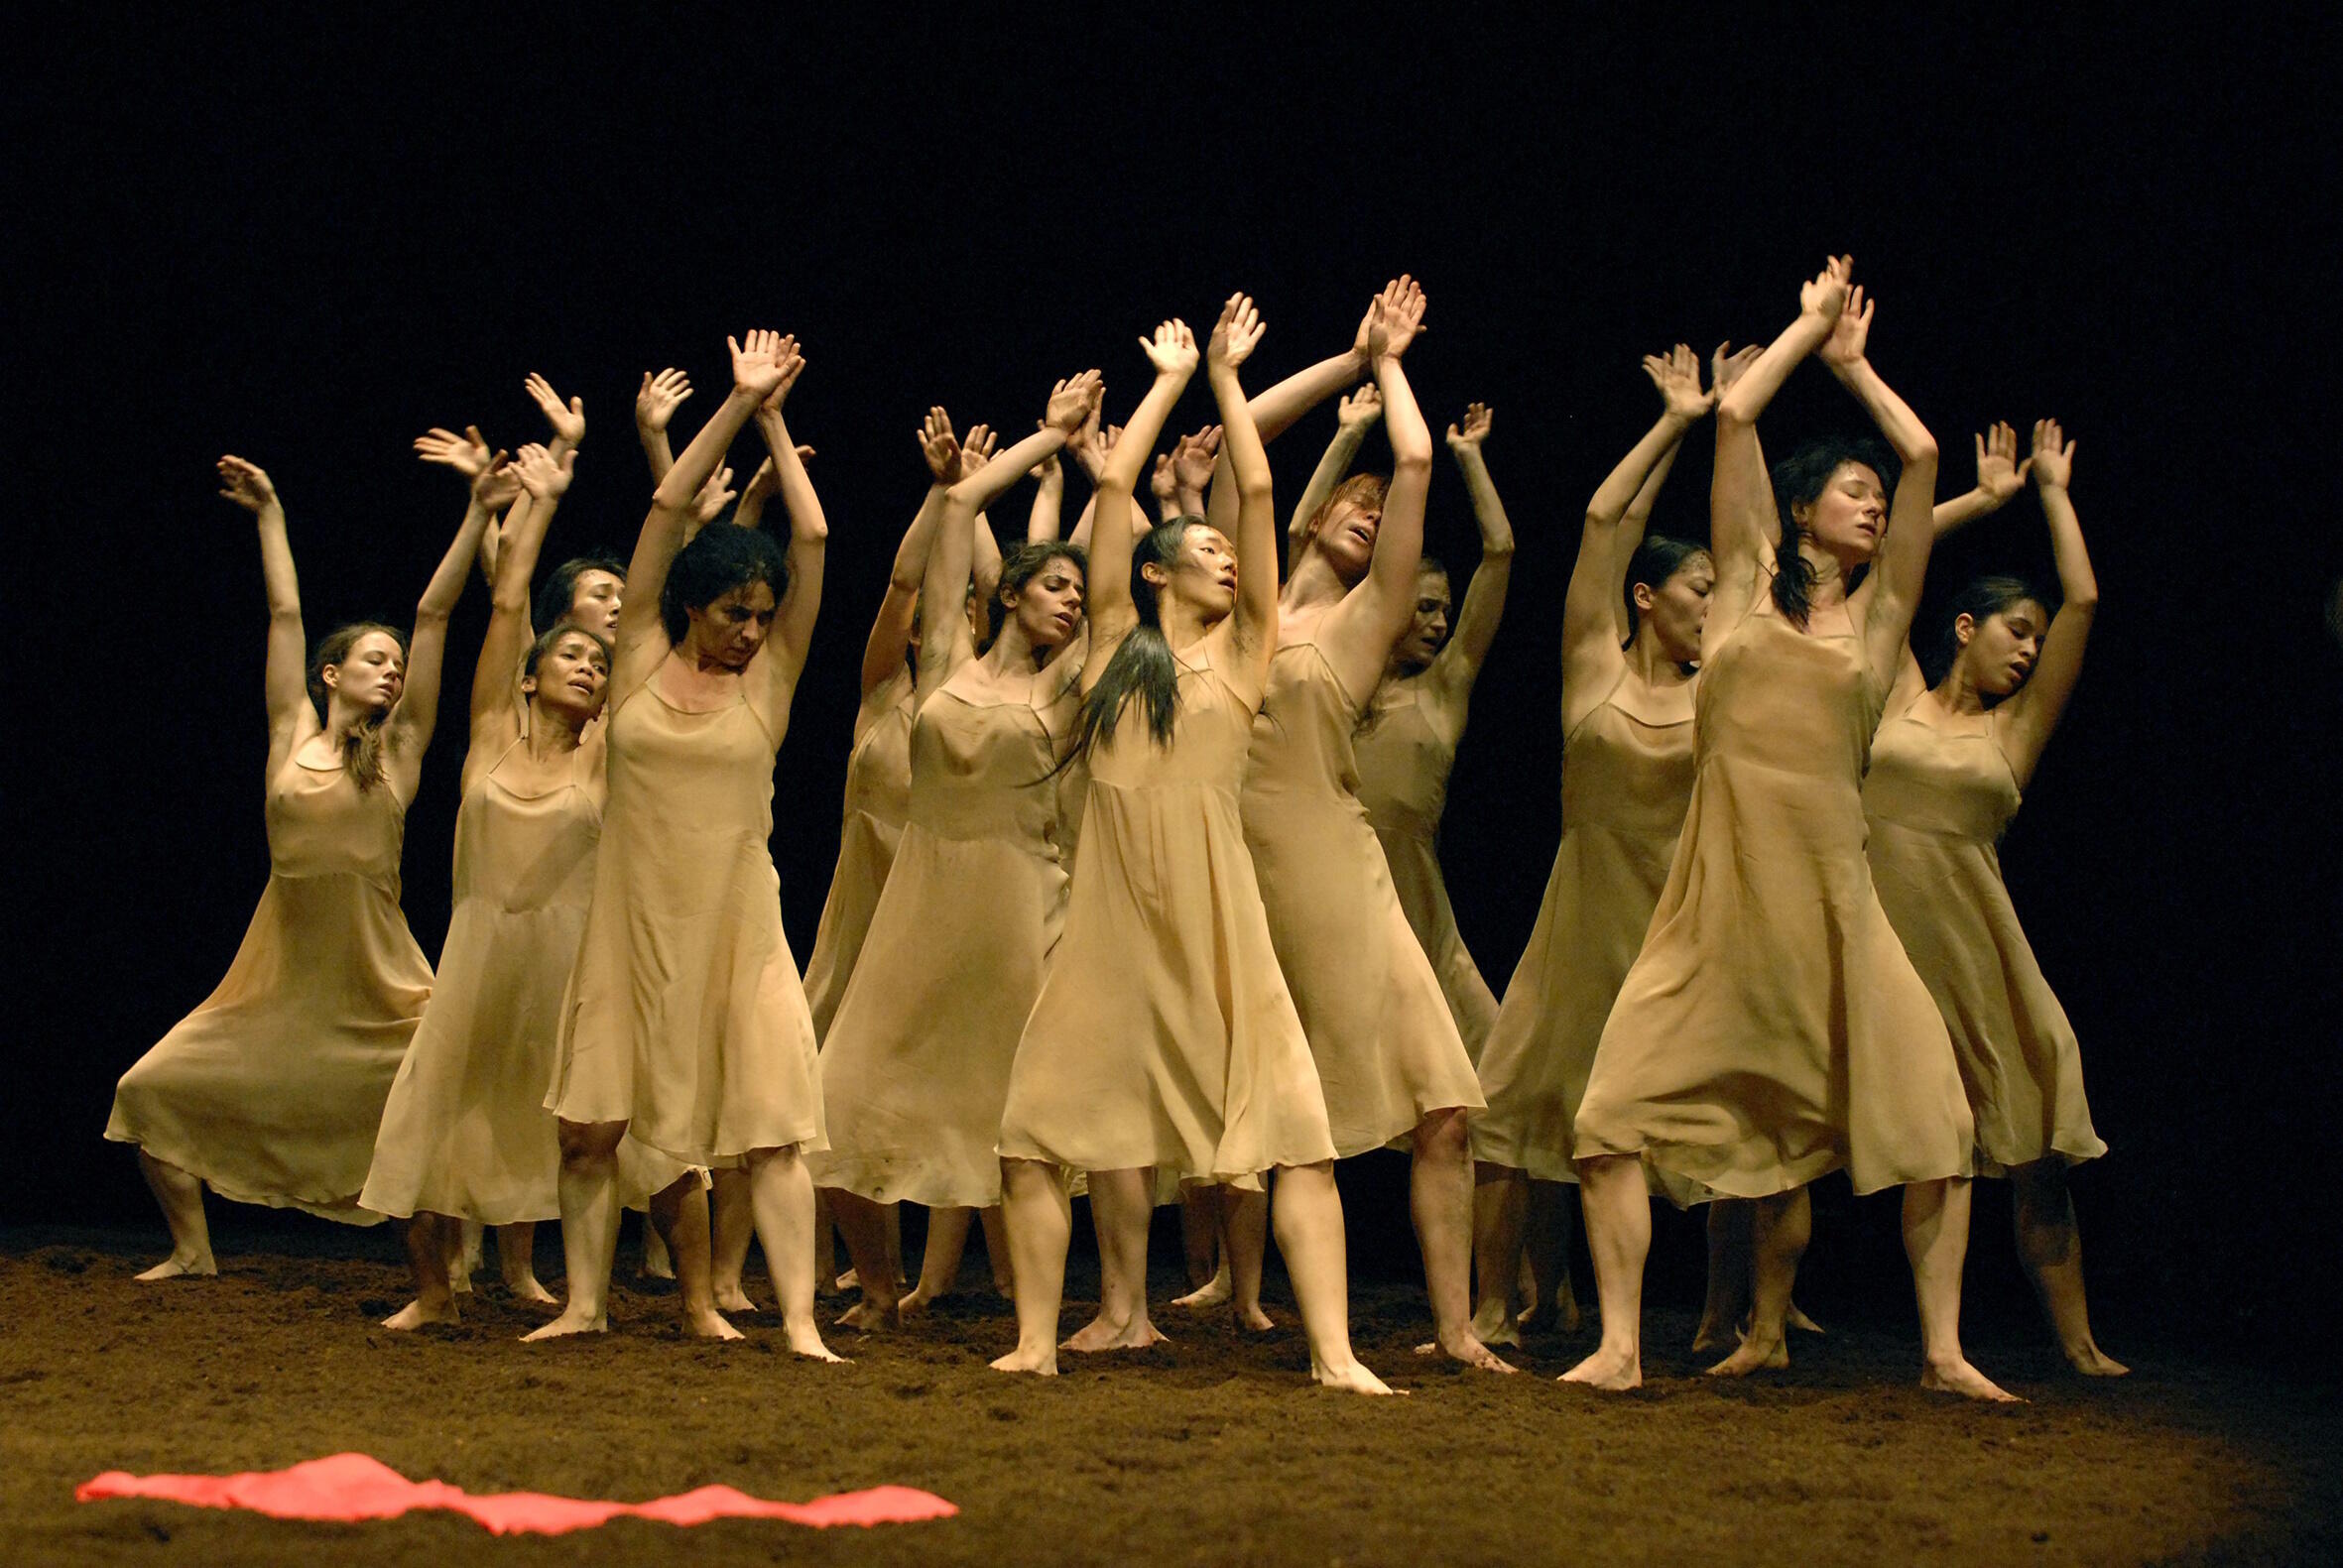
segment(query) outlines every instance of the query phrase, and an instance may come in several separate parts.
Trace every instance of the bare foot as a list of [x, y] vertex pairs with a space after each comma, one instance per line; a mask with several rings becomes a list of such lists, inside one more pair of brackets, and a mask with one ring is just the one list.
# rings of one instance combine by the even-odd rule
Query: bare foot
[[1234, 1312], [1235, 1325], [1240, 1331], [1256, 1333], [1268, 1332], [1275, 1328], [1275, 1321], [1256, 1303], [1248, 1307], [1237, 1307]]
[[736, 1283], [727, 1286], [716, 1286], [712, 1292], [716, 1307], [719, 1311], [752, 1313], [761, 1310], [740, 1285]]
[[429, 1310], [419, 1298], [383, 1321], [380, 1326], [393, 1330], [412, 1330], [430, 1323], [456, 1323], [460, 1321], [456, 1305], [450, 1298], [443, 1307]]
[[216, 1276], [217, 1268], [213, 1256], [207, 1252], [197, 1256], [184, 1259], [175, 1254], [162, 1263], [135, 1276], [138, 1281], [153, 1281], [179, 1277]]
[[1558, 1381], [1579, 1384], [1610, 1391], [1624, 1391], [1641, 1387], [1640, 1350], [1619, 1351], [1600, 1346], [1596, 1351], [1562, 1376]]
[[1690, 1348], [1695, 1355], [1723, 1352], [1738, 1344], [1740, 1336], [1738, 1331], [1704, 1317], [1698, 1326]]
[[836, 1326], [867, 1334], [883, 1333], [900, 1328], [902, 1324], [900, 1304], [885, 1305], [871, 1301], [866, 1298], [850, 1308], [836, 1320]]
[[901, 1318], [908, 1320], [925, 1314], [940, 1296], [927, 1294], [922, 1289], [915, 1289], [900, 1299], [898, 1308]]
[[1921, 1387], [1928, 1390], [1955, 1393], [1973, 1399], [1991, 1402], [2024, 1402], [2001, 1388], [1962, 1358], [1946, 1363], [1927, 1363], [1923, 1368]]
[[683, 1315], [683, 1327], [687, 1337], [723, 1341], [739, 1340], [745, 1337], [712, 1307], [702, 1310], [685, 1309]]
[[990, 1363], [993, 1370], [1009, 1373], [1020, 1373], [1050, 1377], [1056, 1376], [1058, 1371], [1054, 1348], [1046, 1346], [1038, 1350], [1030, 1351], [1022, 1347]]
[[1539, 1333], [1575, 1333], [1581, 1328], [1581, 1314], [1573, 1292], [1566, 1288], [1558, 1292], [1555, 1300], [1525, 1310], [1516, 1321], [1524, 1331]]
[[1738, 1347], [1721, 1361], [1707, 1369], [1707, 1375], [1721, 1377], [1744, 1377], [1761, 1370], [1778, 1370], [1789, 1366], [1786, 1342], [1776, 1337], [1768, 1343], [1751, 1336], [1742, 1339]]
[[2075, 1371], [2087, 1377], [2113, 1378], [2127, 1376], [2131, 1369], [2108, 1356], [2092, 1342], [2086, 1340], [2081, 1346], [2066, 1348], [2067, 1359]]
[[1510, 1374], [1518, 1370], [1498, 1357], [1469, 1328], [1446, 1337], [1415, 1346], [1415, 1353], [1419, 1356], [1443, 1354], [1466, 1365], [1482, 1370]]
[[1472, 1334], [1486, 1346], [1518, 1346], [1522, 1343], [1520, 1328], [1504, 1302], [1484, 1299], [1481, 1309], [1474, 1314], [1470, 1324]]
[[1059, 1349], [1079, 1353], [1090, 1353], [1123, 1349], [1142, 1349], [1167, 1340], [1144, 1314], [1118, 1326], [1102, 1315], [1059, 1344]]
[[565, 1310], [560, 1316], [522, 1337], [524, 1342], [533, 1342], [582, 1333], [604, 1333], [607, 1327], [606, 1314], [588, 1317]]
[[785, 1337], [793, 1354], [805, 1358], [833, 1364], [846, 1364], [848, 1360], [830, 1351], [819, 1335], [818, 1328], [808, 1322], [801, 1326], [785, 1328]]
[[1213, 1308], [1229, 1303], [1233, 1298], [1233, 1286], [1227, 1273], [1222, 1273], [1186, 1294], [1172, 1299], [1171, 1305], [1193, 1310]]
[[1788, 1328], [1822, 1336], [1826, 1331], [1793, 1302], [1788, 1308], [1786, 1323]]
[[1313, 1362], [1312, 1377], [1319, 1386], [1341, 1391], [1372, 1395], [1406, 1395], [1407, 1390], [1394, 1390], [1355, 1359], [1341, 1367], [1328, 1367]]
[[557, 1304], [557, 1300], [532, 1273], [518, 1278], [506, 1278], [506, 1289], [518, 1300], [538, 1304]]
[[836, 1275], [833, 1281], [833, 1289], [841, 1292], [861, 1288], [857, 1270], [850, 1267]]

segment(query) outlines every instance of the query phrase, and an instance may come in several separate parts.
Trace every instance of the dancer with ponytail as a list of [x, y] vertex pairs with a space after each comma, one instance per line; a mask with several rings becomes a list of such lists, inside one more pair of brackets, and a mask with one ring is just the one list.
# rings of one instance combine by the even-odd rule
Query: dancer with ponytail
[[[756, 331], [732, 348], [733, 391], [659, 484], [630, 567], [609, 701], [609, 800], [586, 930], [566, 998], [550, 1106], [560, 1120], [559, 1201], [570, 1297], [561, 1315], [531, 1338], [600, 1330], [617, 1227], [617, 1146], [630, 1131], [645, 1146], [688, 1165], [747, 1164], [756, 1227], [773, 1269], [791, 1350], [832, 1361], [813, 1318], [812, 1193], [800, 1150], [822, 1143], [818, 1073], [809, 1015], [780, 921], [778, 880], [771, 858], [773, 769], [818, 609], [827, 525], [782, 415], [782, 403], [804, 364], [793, 339]], [[759, 529], [709, 528], [678, 549], [692, 500], [753, 416], [774, 458], [792, 535], [788, 555]], [[688, 1333], [737, 1338], [711, 1301], [707, 1233], [687, 1225], [672, 1238]]]
[[[1866, 359], [1871, 310], [1849, 287], [1851, 260], [1838, 257], [1801, 290], [1799, 315], [1719, 400], [1711, 523], [1717, 581], [1702, 639], [1694, 789], [1661, 904], [1604, 1030], [1574, 1128], [1582, 1195], [1602, 1305], [1602, 1344], [1565, 1378], [1616, 1390], [1640, 1384], [1641, 1277], [1651, 1230], [1644, 1162], [1721, 1195], [1754, 1199], [1755, 1301], [1749, 1333], [1713, 1373], [1733, 1376], [1788, 1364], [1784, 1322], [1810, 1220], [1806, 1184], [1844, 1168], [1858, 1193], [1905, 1185], [1905, 1237], [1922, 1323], [1923, 1387], [1985, 1399], [2010, 1398], [1964, 1359], [1958, 1337], [1960, 1273], [1967, 1236], [1973, 1126], [1945, 1025], [1881, 910], [1864, 856], [1861, 780], [1871, 738], [1900, 661], [1933, 543], [1934, 438]], [[1811, 443], [1766, 477], [1753, 423], [1799, 361], [1817, 352], [1876, 422], [1895, 455], [1868, 441]]]
[[1358, 1392], [1389, 1392], [1350, 1351], [1344, 1231], [1322, 1092], [1271, 943], [1239, 816], [1236, 792], [1277, 635], [1275, 520], [1267, 458], [1236, 373], [1265, 330], [1249, 299], [1230, 299], [1209, 338], [1210, 374], [1236, 512], [1236, 540], [1193, 517], [1159, 525], [1134, 543], [1134, 485], [1199, 357], [1185, 324], [1166, 321], [1145, 344], [1157, 378], [1101, 472], [1092, 545], [1082, 711], [1067, 753], [1092, 773], [1063, 933], [1018, 1049], [999, 1141], [1018, 1308], [1019, 1345], [992, 1365], [1003, 1371], [1054, 1375], [1070, 1217], [1067, 1172], [1085, 1169], [1103, 1239], [1107, 1294], [1090, 1344], [1141, 1346], [1156, 1340], [1145, 1301], [1151, 1173], [1258, 1189], [1276, 1167], [1274, 1225], [1300, 1307], [1316, 1381]]
[[[1868, 852], [1882, 905], [1950, 1030], [1974, 1118], [1978, 1172], [2011, 1179], [2018, 1253], [2070, 1365], [2087, 1376], [2121, 1376], [2128, 1370], [2097, 1347], [2090, 1324], [2067, 1169], [2106, 1151], [2092, 1125], [2075, 1034], [2033, 954], [2004, 883], [1996, 850], [2077, 682], [2097, 601], [2097, 586], [2069, 491], [2074, 449], [2054, 420], [2037, 422], [2027, 466], [2047, 519], [2060, 590], [2054, 615], [2047, 597], [2018, 578], [1983, 577], [1963, 588], [1950, 605], [1926, 667], [1931, 682], [1887, 719], [1873, 745], [1863, 793], [1870, 829]], [[2015, 434], [2005, 425], [1978, 441], [1980, 467], [2011, 468]]]
[[430, 997], [433, 976], [399, 907], [404, 826], [433, 727], [447, 625], [489, 518], [517, 493], [512, 473], [493, 457], [472, 474], [463, 524], [419, 601], [412, 640], [379, 623], [348, 624], [326, 637], [305, 667], [303, 611], [284, 508], [267, 473], [243, 458], [220, 458], [221, 495], [256, 518], [269, 613], [265, 685], [270, 736], [265, 800], [272, 875], [226, 975], [209, 998], [143, 1056], [119, 1081], [105, 1137], [138, 1146], [140, 1165], [171, 1230], [172, 1253], [140, 1279], [215, 1274], [202, 1188], [238, 1201], [294, 1208], [356, 1226], [380, 1220], [358, 1205], [386, 1097]]

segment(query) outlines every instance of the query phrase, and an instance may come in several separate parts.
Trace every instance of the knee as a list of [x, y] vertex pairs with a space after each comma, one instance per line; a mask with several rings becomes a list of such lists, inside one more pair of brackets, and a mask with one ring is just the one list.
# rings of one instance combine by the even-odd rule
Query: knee
[[584, 1124], [560, 1121], [557, 1130], [560, 1158], [565, 1168], [580, 1169], [614, 1161], [627, 1128], [626, 1122]]
[[1450, 1107], [1431, 1112], [1421, 1119], [1415, 1130], [1414, 1143], [1418, 1155], [1456, 1161], [1469, 1161], [1469, 1133], [1467, 1112], [1462, 1107]]

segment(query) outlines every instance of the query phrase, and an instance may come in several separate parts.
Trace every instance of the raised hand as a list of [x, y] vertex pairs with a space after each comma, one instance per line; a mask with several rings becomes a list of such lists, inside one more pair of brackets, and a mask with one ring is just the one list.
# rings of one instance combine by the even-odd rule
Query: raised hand
[[544, 502], [561, 496], [571, 484], [575, 455], [574, 451], [565, 451], [558, 460], [555, 459], [546, 445], [535, 443], [524, 445], [503, 472], [510, 474], [520, 490], [526, 491], [535, 501]]
[[760, 512], [765, 504], [779, 489], [778, 473], [773, 459], [769, 454], [760, 463], [741, 493], [740, 504], [743, 512], [753, 508]]
[[1183, 320], [1175, 318], [1159, 323], [1151, 337], [1141, 337], [1140, 343], [1159, 375], [1190, 375], [1199, 362], [1200, 357], [1192, 332]]
[[806, 364], [793, 334], [783, 340], [787, 349], [782, 365], [782, 378], [780, 384], [762, 403], [760, 413], [778, 415]]
[[217, 473], [221, 485], [220, 496], [257, 515], [278, 504], [279, 500], [269, 475], [257, 465], [234, 455], [223, 455], [217, 462]]
[[1642, 365], [1663, 397], [1666, 414], [1690, 421], [1698, 420], [1713, 408], [1717, 395], [1714, 390], [1702, 391], [1697, 357], [1687, 345], [1678, 342], [1665, 356], [1645, 356]]
[[[1485, 405], [1476, 402], [1469, 405], [1460, 423], [1452, 423], [1446, 428], [1445, 441], [1451, 450], [1461, 456], [1468, 448], [1476, 454], [1492, 426], [1493, 411]], [[1647, 359], [1647, 370], [1652, 361]]]
[[1206, 355], [1215, 368], [1234, 371], [1248, 359], [1267, 331], [1252, 298], [1240, 292], [1229, 297], [1209, 336]]
[[1160, 502], [1174, 502], [1179, 488], [1172, 454], [1161, 453], [1155, 457], [1154, 468], [1150, 484], [1151, 493]]
[[1720, 343], [1711, 355], [1711, 391], [1719, 399], [1764, 351], [1761, 345], [1748, 345], [1738, 350], [1731, 350], [1729, 341]]
[[1864, 358], [1875, 302], [1867, 301], [1863, 287], [1855, 285], [1849, 293], [1829, 338], [1819, 347], [1818, 356], [1834, 369], [1843, 369], [1861, 363]]
[[1998, 422], [1986, 431], [1976, 436], [1977, 488], [1991, 497], [1995, 508], [2004, 505], [2024, 487], [2033, 465], [2033, 458], [2021, 464], [2017, 457], [2017, 432], [2007, 422]]
[[[1388, 283], [1372, 300], [1355, 332], [1352, 352], [1355, 357], [1366, 358], [1373, 352], [1370, 340], [1371, 329], [1378, 307], [1413, 291], [1416, 298], [1420, 301], [1421, 293], [1410, 276], [1404, 274]], [[1421, 307], [1419, 303], [1415, 313], [1420, 330]]]
[[1222, 427], [1211, 423], [1193, 434], [1183, 436], [1175, 443], [1171, 460], [1176, 490], [1200, 495], [1210, 481], [1222, 438]]
[[655, 374], [646, 371], [635, 404], [635, 417], [639, 431], [647, 433], [665, 431], [680, 403], [693, 394], [686, 374], [671, 366]]
[[[2038, 489], [2063, 491], [2069, 488], [2075, 442], [2063, 439], [2062, 427], [2055, 419], [2038, 420], [2035, 425], [2033, 454], [2028, 465]], [[223, 458], [223, 471], [228, 460]]]
[[1048, 400], [1043, 422], [1046, 426], [1054, 427], [1069, 436], [1081, 427], [1103, 397], [1103, 381], [1100, 371], [1092, 369], [1056, 382]]
[[426, 435], [415, 439], [413, 448], [423, 460], [451, 467], [470, 482], [493, 466], [499, 454], [491, 450], [476, 426], [467, 425], [461, 435], [442, 427], [433, 427]]
[[1354, 393], [1340, 398], [1337, 408], [1338, 428], [1347, 430], [1371, 425], [1380, 420], [1382, 412], [1381, 392], [1371, 383], [1363, 385]]
[[544, 413], [556, 439], [573, 446], [580, 443], [585, 432], [585, 422], [581, 398], [573, 397], [565, 404], [541, 374], [532, 372], [525, 378], [524, 389]]
[[728, 336], [727, 340], [736, 391], [752, 396], [760, 404], [780, 389], [796, 373], [790, 362], [797, 359], [802, 364], [794, 335], [786, 336], [770, 330], [756, 329], [749, 332], [745, 343]]
[[499, 451], [485, 470], [473, 477], [470, 487], [474, 505], [492, 515], [503, 511], [517, 500], [524, 487], [507, 454]]
[[965, 440], [960, 444], [957, 478], [965, 479], [978, 472], [989, 463], [997, 447], [997, 435], [988, 424], [980, 422], [971, 427]]
[[941, 406], [932, 406], [916, 436], [935, 484], [947, 486], [955, 482], [959, 475], [959, 444], [947, 413]]
[[1420, 332], [1427, 302], [1423, 292], [1411, 276], [1404, 274], [1388, 286], [1371, 309], [1367, 329], [1367, 349], [1370, 357], [1399, 358]]
[[735, 471], [728, 465], [720, 467], [693, 498], [691, 516], [695, 525], [703, 527], [713, 521], [737, 495], [730, 487]]
[[1836, 323], [1848, 303], [1852, 266], [1852, 256], [1836, 256], [1828, 259], [1822, 272], [1801, 287], [1799, 297], [1800, 314]]
[[1116, 423], [1108, 423], [1094, 434], [1093, 446], [1101, 464], [1110, 456], [1122, 437], [1123, 427]]

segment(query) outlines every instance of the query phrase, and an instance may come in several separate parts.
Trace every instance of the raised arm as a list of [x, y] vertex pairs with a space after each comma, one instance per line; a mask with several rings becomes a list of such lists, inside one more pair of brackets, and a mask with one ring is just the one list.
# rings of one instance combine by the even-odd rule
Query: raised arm
[[1769, 479], [1754, 424], [1793, 369], [1828, 340], [1847, 303], [1852, 257], [1832, 257], [1822, 272], [1800, 289], [1800, 313], [1720, 395], [1716, 408], [1716, 453], [1711, 495], [1711, 553], [1717, 567], [1717, 599], [1708, 618], [1709, 626], [1729, 629], [1746, 600], [1757, 564], [1771, 560], [1772, 543], [1780, 530]]
[[481, 743], [484, 727], [515, 718], [518, 709], [514, 673], [535, 636], [531, 623], [531, 581], [554, 514], [572, 477], [575, 452], [564, 452], [557, 461], [546, 446], [526, 445], [508, 470], [523, 492], [510, 511], [511, 524], [492, 587], [492, 612], [475, 670], [470, 702], [470, 725], [475, 748]]
[[1206, 493], [1213, 476], [1223, 439], [1223, 426], [1215, 422], [1175, 442], [1171, 457], [1175, 515], [1202, 516], [1206, 510]]
[[1309, 525], [1351, 468], [1361, 445], [1382, 413], [1381, 397], [1371, 382], [1339, 400], [1337, 411], [1337, 429], [1320, 458], [1291, 514], [1287, 534], [1286, 566], [1290, 576], [1307, 541]]
[[308, 728], [316, 724], [307, 688], [307, 647], [297, 577], [283, 507], [267, 473], [257, 465], [230, 454], [218, 459], [219, 494], [250, 513], [256, 520], [269, 621], [267, 640], [264, 690], [271, 737], [271, 776], [283, 763], [304, 729], [303, 715], [308, 715]]
[[[967, 592], [980, 604], [989, 605], [999, 585], [1004, 562], [987, 511], [979, 510], [975, 519], [973, 572]], [[960, 446], [958, 477], [965, 480], [992, 461], [999, 435], [987, 424], [981, 422], [972, 426], [967, 439]]]
[[1155, 369], [1155, 380], [1098, 472], [1084, 604], [1092, 642], [1080, 677], [1084, 693], [1094, 687], [1119, 644], [1138, 622], [1130, 588], [1131, 564], [1138, 519], [1133, 497], [1140, 467], [1148, 460], [1170, 415], [1197, 366], [1199, 355], [1190, 330], [1180, 319], [1166, 320], [1140, 342]]
[[1878, 545], [1871, 577], [1849, 597], [1876, 675], [1884, 682], [1893, 681], [1900, 667], [1936, 536], [1933, 514], [1938, 450], [1934, 438], [1903, 399], [1885, 384], [1867, 358], [1868, 331], [1876, 305], [1856, 287], [1819, 355], [1837, 379], [1861, 402], [1904, 466], [1890, 504], [1886, 533]]
[[663, 658], [667, 650], [659, 605], [669, 567], [682, 543], [693, 500], [716, 471], [733, 440], [772, 391], [801, 363], [795, 339], [764, 330], [752, 330], [745, 345], [728, 337], [734, 384], [729, 396], [659, 482], [631, 560], [617, 628], [620, 658], [639, 647], [656, 647]]
[[2017, 434], [2008, 422], [1999, 422], [1975, 437], [1977, 481], [1974, 489], [1935, 505], [1932, 512], [1933, 524], [1939, 540], [1974, 521], [1998, 511], [2024, 489], [2033, 459], [2020, 463], [2016, 457]]
[[[1358, 381], [1370, 364], [1369, 327], [1377, 302], [1394, 294], [1416, 290], [1412, 278], [1403, 275], [1375, 297], [1356, 330], [1349, 351], [1320, 361], [1265, 390], [1250, 401], [1249, 407], [1264, 443], [1274, 439], [1309, 410]], [[1227, 534], [1234, 519], [1234, 498], [1220, 499], [1217, 482], [1206, 510], [1207, 520]], [[1215, 469], [1215, 480], [1228, 473], [1225, 464]]]
[[1058, 454], [1052, 453], [1041, 461], [1033, 471], [1037, 482], [1036, 494], [1030, 509], [1025, 537], [1027, 543], [1051, 543], [1059, 540], [1062, 523], [1062, 508], [1065, 485], [1064, 466]]
[[805, 663], [818, 614], [826, 562], [827, 521], [798, 446], [788, 428], [782, 408], [806, 363], [790, 337], [778, 380], [759, 405], [756, 419], [775, 468], [775, 484], [789, 521], [788, 587], [778, 607], [767, 655], [767, 669], [781, 697], [793, 690]]
[[2030, 680], [2001, 710], [2005, 743], [2019, 785], [2026, 786], [2077, 684], [2098, 599], [2097, 585], [2069, 491], [2075, 442], [2064, 440], [2057, 421], [2044, 419], [2035, 425], [2031, 471], [2049, 530], [2062, 600], [2044, 635]]
[[1237, 590], [1230, 635], [1232, 647], [1251, 662], [1254, 688], [1266, 680], [1277, 644], [1279, 586], [1276, 569], [1276, 527], [1272, 477], [1263, 440], [1237, 373], [1261, 341], [1267, 328], [1249, 296], [1231, 295], [1211, 332], [1206, 351], [1207, 375], [1221, 419], [1219, 443], [1237, 499]]
[[674, 462], [668, 427], [679, 404], [693, 394], [685, 373], [671, 367], [656, 374], [645, 372], [635, 405], [636, 430], [656, 484], [664, 478]]
[[1469, 582], [1448, 641], [1435, 658], [1430, 672], [1435, 680], [1456, 695], [1468, 695], [1498, 633], [1509, 587], [1515, 547], [1514, 536], [1501, 499], [1485, 464], [1482, 444], [1493, 423], [1492, 411], [1477, 402], [1469, 406], [1462, 422], [1449, 425], [1444, 438], [1465, 479], [1481, 541], [1481, 559]]
[[1368, 572], [1321, 621], [1316, 641], [1353, 696], [1364, 701], [1379, 683], [1394, 646], [1413, 618], [1432, 455], [1431, 436], [1401, 365], [1401, 358], [1419, 326], [1425, 303], [1421, 291], [1409, 282], [1382, 296], [1372, 321], [1371, 356], [1394, 459], [1393, 476], [1385, 497]]
[[386, 771], [402, 801], [411, 800], [420, 783], [421, 760], [434, 731], [449, 620], [470, 573], [480, 538], [490, 517], [513, 503], [521, 488], [510, 465], [501, 461], [472, 480], [463, 521], [419, 601], [407, 655], [404, 690], [389, 718]]
[[586, 426], [581, 398], [572, 396], [565, 404], [542, 374], [531, 372], [525, 377], [524, 390], [537, 405], [547, 421], [553, 437], [548, 449], [555, 461], [581, 445]]

